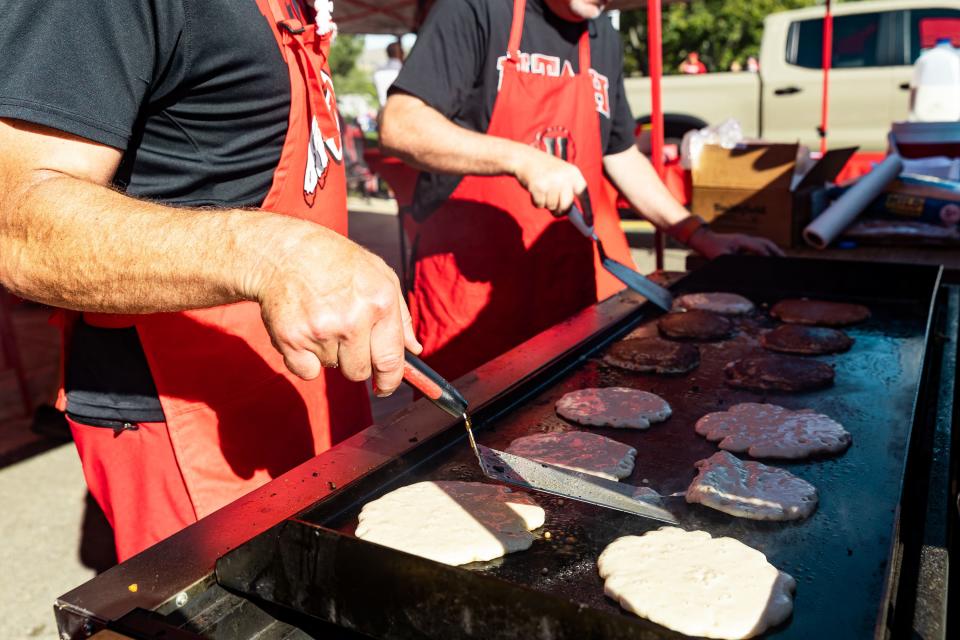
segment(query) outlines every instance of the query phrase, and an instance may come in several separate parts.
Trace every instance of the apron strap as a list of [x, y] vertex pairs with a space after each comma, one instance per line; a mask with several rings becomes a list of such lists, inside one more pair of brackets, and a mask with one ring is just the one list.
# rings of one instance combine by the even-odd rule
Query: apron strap
[[322, 39], [330, 37], [317, 34], [315, 25], [304, 26], [299, 20], [282, 20], [278, 24], [283, 44], [292, 51], [302, 72], [307, 87], [308, 113], [311, 122], [315, 121], [320, 129], [324, 140], [334, 139], [340, 149], [340, 127], [336, 112], [335, 98], [331, 89], [332, 79], [324, 83], [322, 66], [327, 58], [327, 52], [321, 43]]
[[510, 36], [508, 43], [507, 59], [515, 63], [519, 63], [520, 58], [519, 54], [522, 35], [526, 4], [526, 0], [514, 0], [513, 15]]
[[273, 16], [273, 20], [276, 25], [290, 18], [284, 11], [277, 0], [267, 0], [267, 4], [270, 8], [270, 12]]
[[584, 31], [581, 35], [578, 48], [579, 57], [578, 66], [578, 74], [587, 75], [591, 66], [590, 37], [590, 32], [593, 25], [593, 21], [586, 21]]

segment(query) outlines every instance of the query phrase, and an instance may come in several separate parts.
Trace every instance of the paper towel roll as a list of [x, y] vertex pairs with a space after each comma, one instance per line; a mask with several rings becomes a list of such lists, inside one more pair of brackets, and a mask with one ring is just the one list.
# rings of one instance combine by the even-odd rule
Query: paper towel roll
[[895, 153], [891, 153], [869, 173], [863, 176], [848, 190], [809, 225], [803, 230], [803, 238], [810, 245], [819, 249], [824, 249], [858, 217], [864, 210], [902, 170], [902, 159]]

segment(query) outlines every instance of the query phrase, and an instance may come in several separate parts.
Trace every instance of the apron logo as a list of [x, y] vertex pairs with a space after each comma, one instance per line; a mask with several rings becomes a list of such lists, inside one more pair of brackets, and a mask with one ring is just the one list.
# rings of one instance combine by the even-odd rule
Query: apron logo
[[321, 78], [323, 85], [323, 95], [327, 110], [334, 122], [336, 127], [335, 135], [329, 136], [324, 135], [315, 116], [311, 118], [310, 136], [308, 145], [304, 181], [304, 199], [311, 207], [315, 197], [316, 191], [324, 188], [331, 159], [337, 164], [342, 164], [343, 158], [343, 152], [339, 120], [332, 87], [332, 80], [328, 74], [321, 72]]
[[594, 92], [594, 98], [597, 112], [609, 119], [611, 116], [611, 112], [609, 98], [609, 81], [606, 76], [597, 72], [592, 67], [589, 71]]
[[[574, 78], [576, 75], [569, 60], [563, 60], [556, 56], [549, 56], [544, 54], [520, 52], [516, 68], [521, 73], [541, 76]], [[594, 94], [594, 100], [597, 112], [609, 119], [611, 115], [609, 91], [610, 83], [608, 77], [592, 68], [588, 69]], [[504, 70], [508, 57], [505, 55], [498, 57], [496, 68], [498, 73], [497, 91], [501, 90]]]
[[537, 133], [533, 142], [532, 146], [542, 151], [567, 162], [574, 162], [576, 155], [576, 148], [569, 130], [561, 126], [551, 126]]

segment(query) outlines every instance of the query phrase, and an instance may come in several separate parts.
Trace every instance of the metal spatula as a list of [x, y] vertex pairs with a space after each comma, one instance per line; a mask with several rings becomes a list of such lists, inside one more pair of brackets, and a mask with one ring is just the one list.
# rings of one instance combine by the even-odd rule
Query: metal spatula
[[662, 309], [670, 311], [673, 301], [672, 293], [668, 290], [653, 282], [638, 272], [611, 258], [606, 254], [602, 243], [594, 229], [592, 211], [588, 193], [584, 191], [580, 198], [580, 204], [583, 210], [575, 203], [568, 213], [568, 218], [580, 232], [595, 242], [602, 264], [606, 270], [634, 291], [642, 295]]
[[635, 497], [640, 489], [634, 486], [564, 469], [476, 444], [467, 410], [468, 403], [459, 391], [422, 361], [408, 351], [406, 358], [404, 377], [407, 382], [422, 392], [439, 407], [453, 416], [464, 419], [470, 443], [485, 476], [493, 480], [637, 515], [673, 524], [678, 522], [670, 512], [639, 497]]

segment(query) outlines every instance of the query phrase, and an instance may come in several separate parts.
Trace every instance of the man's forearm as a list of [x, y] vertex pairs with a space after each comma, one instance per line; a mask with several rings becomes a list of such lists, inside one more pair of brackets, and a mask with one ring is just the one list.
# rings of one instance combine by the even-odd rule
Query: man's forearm
[[782, 251], [766, 238], [756, 238], [740, 234], [716, 234], [696, 219], [691, 219], [691, 215], [672, 195], [657, 175], [651, 164], [634, 146], [623, 152], [604, 157], [604, 169], [609, 177], [634, 208], [656, 226], [678, 241], [709, 258], [728, 253], [742, 251], [763, 255], [782, 255]]
[[298, 241], [297, 225], [308, 225], [324, 232], [319, 226], [258, 211], [180, 209], [137, 200], [96, 184], [51, 171], [28, 182], [4, 182], [8, 188], [0, 197], [0, 282], [19, 296], [48, 304], [76, 310], [125, 313], [142, 313], [206, 307], [254, 297], [256, 274], [270, 267], [271, 254], [282, 255], [285, 243]]
[[658, 228], [667, 229], [690, 216], [689, 212], [676, 200], [657, 175], [650, 161], [633, 146], [624, 151], [604, 157], [604, 168], [608, 176], [631, 205], [637, 211]]
[[472, 131], [455, 124], [418, 98], [407, 94], [395, 93], [390, 96], [381, 118], [380, 142], [385, 151], [402, 159], [407, 163], [425, 171], [462, 175], [516, 175], [519, 166], [533, 149], [514, 141]]

